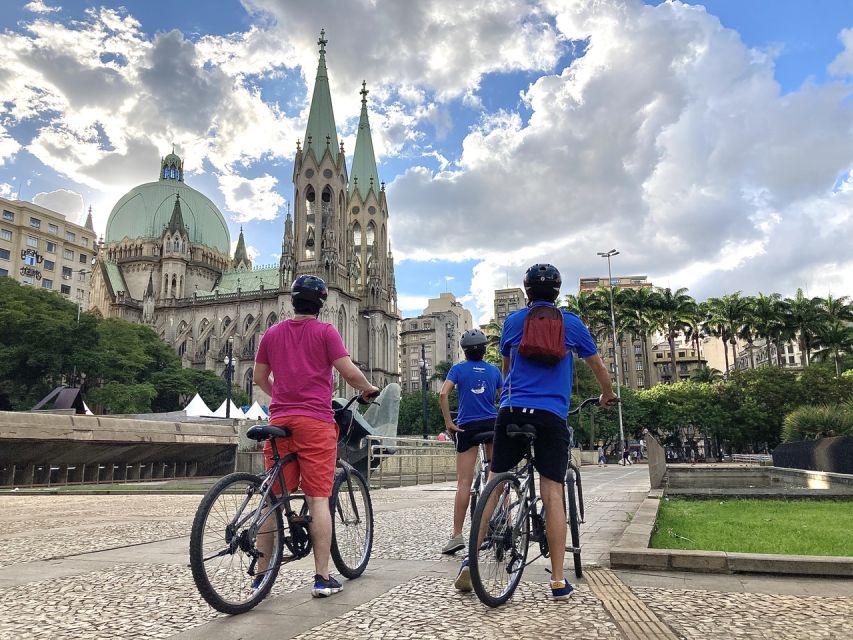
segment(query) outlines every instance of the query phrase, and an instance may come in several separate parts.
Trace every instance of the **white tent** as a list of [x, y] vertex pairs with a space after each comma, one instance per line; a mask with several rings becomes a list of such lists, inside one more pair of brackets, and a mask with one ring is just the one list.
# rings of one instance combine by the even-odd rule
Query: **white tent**
[[[230, 405], [230, 419], [245, 419], [245, 415], [231, 400]], [[212, 415], [219, 418], [226, 418], [226, 403], [229, 401], [225, 400], [220, 406]]]
[[267, 420], [268, 416], [256, 400], [246, 413], [245, 415], [247, 419], [256, 420]]
[[85, 415], [94, 415], [93, 413], [84, 401], [83, 405], [84, 407], [84, 411]]
[[187, 416], [197, 417], [200, 416], [209, 416], [213, 413], [203, 400], [198, 393], [197, 393], [185, 408], [184, 411]]

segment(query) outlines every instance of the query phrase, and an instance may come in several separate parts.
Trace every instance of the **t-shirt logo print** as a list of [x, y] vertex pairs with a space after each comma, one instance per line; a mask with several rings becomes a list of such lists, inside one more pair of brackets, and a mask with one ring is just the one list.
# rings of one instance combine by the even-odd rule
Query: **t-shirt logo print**
[[481, 380], [478, 381], [480, 386], [474, 387], [471, 390], [472, 393], [479, 395], [484, 393], [486, 388], [485, 381], [481, 379]]

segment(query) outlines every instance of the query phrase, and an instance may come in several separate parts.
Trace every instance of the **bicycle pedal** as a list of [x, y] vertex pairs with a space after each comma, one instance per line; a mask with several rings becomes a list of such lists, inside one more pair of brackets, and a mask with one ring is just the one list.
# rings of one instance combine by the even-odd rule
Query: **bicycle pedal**
[[312, 516], [308, 515], [303, 516], [297, 515], [288, 518], [288, 522], [291, 526], [296, 525], [306, 526], [312, 522]]
[[565, 547], [565, 551], [574, 554], [580, 553], [581, 552], [581, 548], [568, 545]]

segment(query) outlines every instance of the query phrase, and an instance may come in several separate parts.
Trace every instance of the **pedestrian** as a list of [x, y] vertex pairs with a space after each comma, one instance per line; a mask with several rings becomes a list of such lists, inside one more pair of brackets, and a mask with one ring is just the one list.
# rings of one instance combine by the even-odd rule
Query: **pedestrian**
[[625, 466], [630, 466], [631, 464], [629, 453], [627, 447], [623, 446], [622, 453], [622, 465]]
[[[337, 453], [338, 430], [332, 409], [333, 369], [352, 387], [361, 392], [363, 399], [374, 398], [379, 392], [353, 363], [335, 326], [317, 319], [328, 295], [326, 284], [321, 278], [311, 275], [301, 275], [293, 282], [289, 295], [296, 316], [272, 326], [262, 336], [256, 357], [253, 376], [255, 384], [271, 397], [269, 425], [286, 427], [291, 433], [289, 437], [277, 439], [276, 447], [282, 457], [295, 452], [297, 459], [283, 467], [285, 483], [291, 492], [301, 487], [306, 499], [311, 519], [309, 531], [313, 548], [315, 572], [312, 596], [325, 597], [341, 591], [342, 585], [329, 572], [329, 565], [332, 525], [329, 501], [332, 491]], [[252, 587], [258, 588], [273, 552], [271, 532], [276, 518], [267, 517], [258, 531], [257, 546], [261, 554]], [[264, 444], [264, 458], [266, 470], [273, 466], [271, 441]], [[277, 480], [272, 488], [278, 496], [282, 491]]]
[[606, 458], [604, 448], [601, 444], [597, 449], [598, 455], [598, 466], [606, 466]]
[[[476, 466], [478, 446], [470, 441], [474, 435], [493, 430], [497, 413], [495, 401], [502, 384], [501, 372], [497, 367], [483, 360], [488, 339], [480, 329], [472, 329], [464, 332], [460, 341], [466, 360], [452, 366], [439, 394], [439, 401], [446, 428], [455, 434], [457, 485], [455, 497], [452, 535], [442, 549], [442, 553], [451, 555], [465, 548], [462, 531], [470, 500], [471, 488]], [[459, 390], [458, 412], [456, 422], [451, 419], [449, 404], [449, 395], [457, 385]], [[487, 461], [491, 456], [491, 442], [485, 446]]]
[[[609, 373], [587, 328], [578, 316], [556, 306], [561, 284], [560, 272], [551, 264], [536, 264], [526, 271], [524, 285], [528, 300], [528, 306], [509, 315], [504, 323], [500, 345], [504, 383], [495, 430], [491, 475], [508, 471], [522, 460], [528, 445], [520, 439], [512, 439], [507, 436], [507, 424], [523, 422], [535, 427], [534, 466], [539, 474], [540, 494], [545, 510], [547, 540], [550, 551], [551, 576], [550, 593], [554, 600], [568, 599], [574, 590], [565, 578], [563, 565], [566, 545], [565, 481], [569, 459], [569, 435], [566, 426], [573, 375], [573, 351], [589, 365], [601, 389], [600, 403], [603, 408], [618, 401], [612, 389]], [[466, 582], [467, 561], [460, 570], [456, 585]], [[484, 530], [477, 535], [485, 536]]]

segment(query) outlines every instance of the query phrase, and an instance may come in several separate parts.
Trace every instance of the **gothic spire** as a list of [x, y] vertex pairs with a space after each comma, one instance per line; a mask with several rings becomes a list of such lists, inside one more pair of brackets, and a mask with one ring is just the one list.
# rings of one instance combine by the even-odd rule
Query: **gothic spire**
[[349, 190], [351, 195], [357, 190], [364, 201], [370, 191], [373, 187], [375, 195], [379, 196], [377, 190], [380, 182], [377, 175], [376, 163], [367, 111], [367, 95], [366, 82], [363, 81], [360, 93], [362, 97], [361, 111], [352, 164], [352, 170], [350, 178], [350, 186]]
[[251, 261], [248, 256], [246, 249], [242, 226], [241, 226], [238, 240], [232, 265], [235, 269], [241, 266], [245, 267], [247, 269], [251, 269]]
[[94, 231], [93, 224], [92, 209], [91, 204], [88, 209], [88, 214], [85, 223], [85, 228], [90, 229], [88, 230]]
[[311, 103], [305, 137], [305, 152], [312, 148], [318, 163], [322, 158], [327, 148], [330, 152], [333, 160], [337, 161], [339, 148], [325, 59], [325, 46], [328, 42], [325, 38], [325, 31], [321, 30], [318, 42], [319, 48], [319, 61]]
[[175, 202], [172, 214], [168, 226], [168, 230], [173, 233], [178, 230], [185, 235], [188, 235], [186, 227], [183, 220], [180, 202], [180, 195], [176, 194]]

